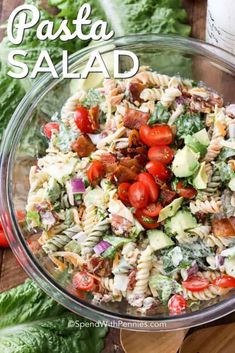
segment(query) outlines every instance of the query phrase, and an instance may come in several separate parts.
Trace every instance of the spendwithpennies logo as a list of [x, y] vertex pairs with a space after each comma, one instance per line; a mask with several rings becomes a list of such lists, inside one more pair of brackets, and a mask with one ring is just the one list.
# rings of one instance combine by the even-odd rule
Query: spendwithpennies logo
[[75, 326], [75, 321], [73, 320], [69, 320], [68, 323], [68, 328], [71, 328]]

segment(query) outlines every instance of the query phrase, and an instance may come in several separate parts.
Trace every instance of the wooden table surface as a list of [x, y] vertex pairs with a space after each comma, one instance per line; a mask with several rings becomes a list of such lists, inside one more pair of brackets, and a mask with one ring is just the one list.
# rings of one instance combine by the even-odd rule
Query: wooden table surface
[[[0, 292], [6, 290], [23, 282], [27, 276], [23, 269], [19, 265], [11, 251], [12, 250], [7, 249], [7, 250], [0, 249]], [[183, 3], [188, 13], [189, 17], [189, 21], [192, 26], [192, 36], [200, 39], [204, 39], [205, 33], [205, 28], [206, 10], [207, 0], [183, 0]], [[107, 338], [105, 353], [118, 353], [123, 351], [120, 346], [118, 330], [112, 329], [110, 333]], [[22, 0], [0, 0], [0, 25], [7, 19], [13, 8], [17, 6], [22, 3]], [[235, 315], [231, 315], [222, 320], [223, 323], [234, 321]], [[0, 40], [3, 32], [0, 28]], [[214, 323], [216, 324], [220, 324], [221, 320]], [[234, 344], [235, 340], [232, 341], [232, 347]], [[186, 353], [190, 353], [187, 349]], [[167, 350], [163, 353], [168, 353]], [[212, 351], [208, 352], [206, 353], [212, 353]], [[135, 350], [136, 353], [140, 353], [138, 352]], [[235, 351], [235, 349], [231, 351]]]

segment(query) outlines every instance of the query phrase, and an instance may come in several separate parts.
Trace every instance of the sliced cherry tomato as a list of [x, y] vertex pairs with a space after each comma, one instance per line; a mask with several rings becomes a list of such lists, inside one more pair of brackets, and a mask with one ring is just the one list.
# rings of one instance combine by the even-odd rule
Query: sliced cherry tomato
[[126, 183], [121, 183], [118, 187], [118, 196], [120, 200], [127, 204], [129, 203], [128, 191], [131, 185], [132, 184], [128, 183], [124, 182]]
[[172, 135], [172, 131], [170, 127], [167, 125], [157, 125], [152, 128], [151, 128], [147, 125], [142, 125], [140, 128], [140, 138], [143, 143], [150, 147], [155, 146], [162, 146], [171, 144], [173, 139]]
[[231, 276], [227, 275], [223, 275], [223, 276], [218, 277], [211, 283], [213, 284], [220, 287], [221, 288], [235, 288], [235, 278]]
[[156, 202], [158, 198], [159, 194], [159, 185], [157, 184], [156, 183], [153, 177], [153, 176], [146, 172], [142, 172], [144, 173], [140, 173], [137, 177], [137, 181], [144, 183], [147, 188], [148, 188], [149, 194], [150, 202]]
[[158, 216], [162, 208], [163, 208], [161, 204], [160, 203], [156, 204], [158, 203], [151, 203], [142, 210], [144, 215], [147, 217], [149, 217], [153, 218]]
[[178, 194], [182, 197], [190, 199], [197, 195], [197, 192], [195, 188], [194, 190], [194, 188], [190, 186], [184, 187], [184, 185], [183, 181], [179, 181], [176, 186], [176, 190]]
[[152, 175], [158, 179], [162, 181], [167, 181], [170, 177], [170, 171], [162, 162], [158, 161], [151, 161], [146, 164], [146, 170]]
[[140, 208], [144, 208], [148, 204], [149, 200], [149, 193], [148, 189], [143, 182], [136, 182], [130, 186], [128, 193], [129, 200], [132, 206], [138, 209]]
[[47, 123], [44, 127], [43, 132], [46, 137], [50, 139], [52, 135], [52, 132], [55, 131], [59, 131], [60, 127], [59, 129], [59, 124], [54, 122], [49, 122], [51, 123]]
[[89, 182], [94, 185], [97, 185], [100, 181], [101, 180], [105, 173], [105, 168], [103, 164], [99, 161], [92, 161], [87, 170], [87, 174]]
[[0, 225], [0, 247], [4, 247], [5, 248], [9, 247], [9, 244], [4, 232], [1, 222]]
[[152, 217], [147, 217], [143, 214], [143, 210], [141, 209], [137, 209], [134, 214], [134, 215], [142, 226], [147, 229], [155, 229], [159, 227], [160, 223], [157, 222], [157, 219], [151, 218]]
[[76, 288], [77, 289], [85, 291], [90, 291], [93, 289], [94, 285], [94, 279], [88, 272], [84, 271], [80, 272], [78, 272], [74, 275], [73, 280], [72, 279], [73, 284]]
[[185, 281], [182, 282], [182, 285], [187, 289], [193, 292], [201, 291], [209, 287], [209, 282], [207, 279], [195, 276], [193, 276], [191, 277]]
[[74, 116], [74, 121], [78, 129], [83, 133], [91, 133], [95, 130], [92, 125], [92, 122], [89, 117], [89, 110], [82, 106], [79, 106], [76, 110]]
[[172, 202], [177, 195], [177, 193], [171, 190], [167, 189], [161, 189], [160, 195], [160, 199], [162, 204], [164, 207]]
[[168, 304], [169, 311], [172, 313], [178, 313], [178, 314], [182, 312], [186, 309], [187, 305], [187, 303], [183, 296], [178, 294], [175, 294], [169, 299]]
[[148, 157], [151, 161], [155, 161], [156, 160], [161, 162], [165, 164], [170, 164], [172, 161], [174, 157], [174, 153], [172, 149], [168, 146], [154, 146], [150, 148], [148, 152]]

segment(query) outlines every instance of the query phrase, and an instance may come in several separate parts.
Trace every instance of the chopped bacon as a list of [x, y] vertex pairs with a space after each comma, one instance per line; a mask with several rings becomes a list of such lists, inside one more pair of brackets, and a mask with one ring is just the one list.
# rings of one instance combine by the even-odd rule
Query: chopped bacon
[[106, 153], [101, 156], [101, 161], [105, 168], [106, 175], [107, 174], [113, 174], [117, 167], [117, 163], [115, 155], [111, 153]]
[[160, 199], [163, 206], [164, 207], [172, 202], [177, 195], [177, 193], [171, 190], [167, 189], [162, 189], [160, 195]]
[[131, 170], [137, 172], [135, 173], [139, 173], [140, 172], [142, 167], [140, 163], [139, 164], [138, 159], [129, 157], [125, 157], [120, 160], [120, 165], [130, 168]]
[[129, 86], [130, 97], [130, 101], [134, 103], [135, 102], [141, 102], [140, 95], [143, 90], [145, 87], [145, 85], [140, 82], [136, 82], [131, 82]]
[[103, 258], [99, 256], [93, 256], [92, 258], [88, 260], [87, 265], [88, 271], [98, 276], [102, 277], [106, 277], [112, 274], [112, 268], [110, 260], [106, 258]]
[[206, 99], [202, 97], [195, 95], [191, 96], [190, 109], [195, 112], [210, 113], [214, 111], [216, 104], [220, 109], [223, 105], [223, 98], [218, 95], [214, 93], [210, 93], [209, 99]]
[[135, 110], [135, 109], [126, 108], [124, 117], [123, 118], [123, 122], [125, 127], [132, 129], [139, 129], [142, 125], [146, 125], [150, 117], [150, 114]]
[[71, 147], [74, 152], [76, 152], [79, 157], [88, 157], [91, 153], [92, 152], [96, 150], [96, 148], [89, 137], [85, 135], [81, 135], [72, 143]]
[[233, 217], [232, 219], [225, 218], [223, 219], [216, 219], [212, 220], [212, 230], [214, 235], [217, 236], [235, 236], [235, 230], [233, 226], [234, 222], [234, 221]]
[[131, 271], [128, 276], [129, 280], [127, 289], [131, 291], [133, 290], [136, 284], [136, 276], [137, 270], [136, 268], [132, 270]]
[[138, 174], [136, 171], [134, 171], [127, 167], [123, 165], [118, 165], [117, 169], [115, 170], [114, 175], [117, 180], [119, 183], [126, 182], [131, 182], [135, 180]]

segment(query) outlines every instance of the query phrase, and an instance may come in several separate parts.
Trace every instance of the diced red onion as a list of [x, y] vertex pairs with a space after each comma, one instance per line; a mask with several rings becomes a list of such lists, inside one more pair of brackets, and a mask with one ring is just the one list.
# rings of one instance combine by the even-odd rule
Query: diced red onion
[[198, 266], [196, 262], [193, 266], [188, 269], [187, 268], [187, 272], [188, 278], [197, 274], [198, 270]]
[[220, 255], [216, 255], [215, 260], [216, 264], [216, 268], [219, 268], [224, 265], [225, 258], [224, 257]]
[[95, 253], [98, 255], [99, 255], [109, 248], [112, 245], [108, 242], [103, 240], [97, 244], [94, 248]]
[[227, 107], [226, 108], [226, 113], [228, 113], [234, 115], [235, 118], [235, 104], [232, 104]]
[[71, 189], [73, 194], [82, 193], [86, 192], [85, 191], [85, 186], [83, 180], [78, 178], [79, 179], [72, 179], [71, 182]]
[[88, 134], [88, 135], [90, 138], [93, 144], [97, 145], [97, 144], [105, 137], [101, 135], [103, 134]]
[[229, 137], [231, 138], [235, 138], [235, 122], [229, 125]]

